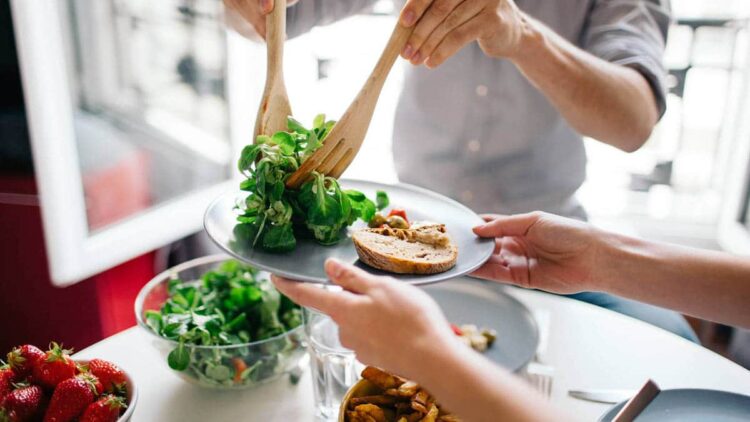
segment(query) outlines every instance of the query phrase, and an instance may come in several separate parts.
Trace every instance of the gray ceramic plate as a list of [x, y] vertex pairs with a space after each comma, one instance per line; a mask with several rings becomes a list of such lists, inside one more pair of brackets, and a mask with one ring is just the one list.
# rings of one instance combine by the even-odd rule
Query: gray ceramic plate
[[495, 344], [484, 353], [486, 357], [511, 371], [518, 371], [525, 367], [533, 358], [538, 347], [539, 337], [536, 323], [528, 309], [514, 298], [503, 292], [503, 288], [496, 284], [466, 277], [445, 282], [426, 287], [425, 291], [439, 303], [449, 321], [457, 325], [471, 324], [496, 330], [498, 334]]
[[[637, 422], [648, 422], [652, 421], [667, 422], [673, 421], [686, 422], [731, 422], [750, 421], [750, 397], [733, 393], [713, 390], [697, 389], [673, 389], [662, 391], [636, 419]], [[622, 402], [612, 407], [599, 421], [611, 421], [626, 402]]]
[[[392, 207], [404, 208], [409, 218], [414, 221], [427, 220], [445, 224], [449, 234], [458, 247], [459, 253], [456, 267], [443, 273], [431, 275], [392, 275], [400, 280], [415, 284], [434, 283], [467, 274], [482, 265], [492, 254], [494, 243], [491, 239], [476, 238], [471, 229], [482, 222], [481, 218], [468, 208], [448, 198], [424, 189], [404, 184], [390, 185], [362, 181], [340, 180], [342, 188], [360, 190], [373, 200], [378, 189], [388, 193]], [[214, 201], [207, 210], [204, 219], [204, 225], [208, 234], [219, 247], [242, 261], [273, 273], [295, 280], [320, 283], [329, 283], [323, 268], [325, 260], [331, 256], [346, 262], [354, 263], [372, 273], [384, 274], [360, 262], [349, 235], [334, 246], [323, 246], [310, 239], [299, 239], [294, 251], [282, 254], [274, 254], [246, 247], [236, 239], [233, 231], [236, 224], [237, 213], [235, 207], [238, 200], [242, 200], [247, 195], [238, 191], [225, 194]], [[367, 226], [358, 221], [349, 231]]]

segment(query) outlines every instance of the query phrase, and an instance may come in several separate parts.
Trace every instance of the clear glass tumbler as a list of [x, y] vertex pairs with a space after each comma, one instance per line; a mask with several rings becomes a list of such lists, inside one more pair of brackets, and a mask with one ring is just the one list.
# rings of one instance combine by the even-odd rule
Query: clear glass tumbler
[[323, 421], [337, 420], [341, 401], [346, 392], [359, 380], [363, 365], [357, 361], [354, 351], [345, 348], [340, 344], [337, 325], [329, 316], [305, 307], [303, 312], [309, 353], [311, 360], [311, 370], [313, 383], [316, 418]]

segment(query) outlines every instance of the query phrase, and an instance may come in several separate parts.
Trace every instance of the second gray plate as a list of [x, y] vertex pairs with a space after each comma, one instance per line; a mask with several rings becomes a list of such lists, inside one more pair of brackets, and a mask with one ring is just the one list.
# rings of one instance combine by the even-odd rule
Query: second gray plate
[[433, 297], [440, 306], [449, 321], [457, 325], [470, 324], [493, 329], [497, 332], [497, 341], [483, 353], [487, 358], [513, 372], [517, 372], [524, 368], [534, 357], [539, 343], [539, 336], [536, 322], [528, 309], [521, 303], [506, 293], [500, 285], [493, 283], [467, 277], [457, 279], [426, 287], [425, 291]]
[[[701, 422], [705, 421], [718, 422], [731, 422], [750, 421], [750, 397], [743, 395], [723, 391], [700, 389], [671, 389], [661, 391], [635, 420], [639, 422], [679, 422]], [[599, 421], [611, 421], [625, 404], [625, 402], [621, 402], [609, 410]]]
[[[410, 275], [388, 274], [402, 281], [414, 284], [426, 284], [455, 278], [469, 273], [481, 266], [493, 252], [495, 242], [491, 239], [479, 239], [470, 229], [484, 221], [467, 207], [442, 195], [417, 187], [403, 184], [391, 185], [362, 181], [340, 180], [342, 188], [359, 190], [373, 200], [378, 189], [389, 193], [391, 207], [403, 208], [411, 220], [418, 221], [427, 220], [445, 224], [449, 234], [458, 248], [458, 259], [455, 267], [443, 273], [430, 275]], [[310, 239], [298, 239], [297, 246], [293, 251], [281, 254], [270, 253], [247, 247], [245, 242], [238, 241], [234, 233], [237, 215], [236, 204], [246, 196], [244, 192], [237, 191], [225, 194], [215, 200], [206, 211], [204, 218], [204, 226], [208, 234], [219, 247], [240, 260], [264, 270], [294, 280], [319, 283], [330, 283], [324, 271], [324, 261], [330, 257], [354, 264], [372, 273], [385, 274], [360, 262], [352, 241], [349, 235], [336, 245], [324, 246]], [[361, 221], [348, 230], [366, 227]]]

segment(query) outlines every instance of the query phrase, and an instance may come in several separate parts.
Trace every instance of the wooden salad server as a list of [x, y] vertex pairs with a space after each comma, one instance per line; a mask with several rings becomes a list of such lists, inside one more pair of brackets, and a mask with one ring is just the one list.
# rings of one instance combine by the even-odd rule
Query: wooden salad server
[[291, 109], [283, 77], [283, 52], [286, 35], [286, 0], [275, 0], [273, 11], [266, 16], [266, 24], [267, 66], [266, 83], [255, 123], [253, 142], [256, 142], [258, 135], [271, 135], [277, 132], [287, 130], [287, 118], [292, 115]]
[[615, 422], [633, 422], [658, 395], [661, 391], [657, 384], [653, 380], [648, 379], [635, 396], [632, 397], [615, 416], [612, 421]]
[[390, 71], [413, 31], [414, 27], [405, 28], [398, 22], [382, 54], [368, 79], [344, 114], [331, 130], [320, 148], [313, 153], [286, 181], [287, 187], [297, 188], [307, 180], [313, 171], [338, 178], [351, 163], [362, 145], [365, 136], [371, 121], [376, 104], [385, 82]]

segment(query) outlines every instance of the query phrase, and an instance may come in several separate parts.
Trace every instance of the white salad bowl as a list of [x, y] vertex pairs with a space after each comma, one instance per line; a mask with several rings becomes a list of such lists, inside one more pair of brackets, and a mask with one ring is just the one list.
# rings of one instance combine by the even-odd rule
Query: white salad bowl
[[[184, 371], [174, 371], [185, 380], [203, 387], [226, 390], [246, 389], [278, 378], [297, 368], [301, 359], [304, 355], [304, 331], [301, 325], [276, 336], [263, 340], [234, 345], [208, 346], [185, 344], [184, 346], [190, 357], [190, 364]], [[171, 280], [178, 279], [185, 283], [191, 283], [199, 280], [203, 274], [216, 268], [229, 259], [226, 255], [213, 255], [195, 259], [176, 266], [158, 275], [143, 287], [136, 298], [135, 311], [138, 325], [152, 335], [154, 346], [162, 353], [164, 365], [167, 365], [168, 354], [179, 346], [178, 342], [162, 337], [146, 323], [146, 313], [150, 310], [159, 310], [168, 297], [168, 285]], [[269, 276], [261, 272], [260, 276]]]

